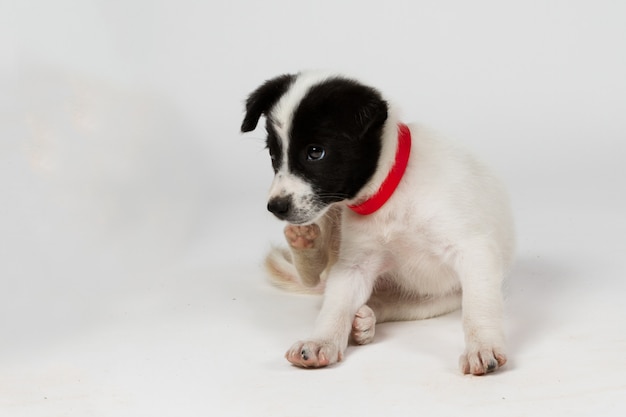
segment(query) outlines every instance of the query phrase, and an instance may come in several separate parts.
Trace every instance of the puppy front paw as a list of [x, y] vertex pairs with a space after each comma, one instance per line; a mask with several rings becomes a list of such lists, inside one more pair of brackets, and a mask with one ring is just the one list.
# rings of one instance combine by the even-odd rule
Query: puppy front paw
[[288, 361], [297, 366], [304, 368], [319, 368], [331, 365], [342, 360], [343, 356], [343, 349], [339, 348], [336, 343], [328, 341], [299, 341], [294, 344], [287, 352], [285, 356]]
[[507, 358], [502, 348], [487, 346], [481, 346], [480, 345], [466, 349], [466, 352], [460, 357], [459, 364], [461, 371], [465, 374], [480, 375], [484, 375], [495, 371], [506, 364]]
[[288, 243], [294, 249], [309, 249], [314, 247], [315, 240], [320, 236], [320, 227], [316, 224], [315, 224], [301, 226], [297, 225], [287, 225], [284, 230], [284, 233]]
[[351, 335], [353, 340], [356, 344], [362, 345], [370, 343], [373, 339], [375, 334], [375, 329], [376, 317], [372, 309], [368, 305], [363, 305], [356, 313], [352, 326], [352, 331]]

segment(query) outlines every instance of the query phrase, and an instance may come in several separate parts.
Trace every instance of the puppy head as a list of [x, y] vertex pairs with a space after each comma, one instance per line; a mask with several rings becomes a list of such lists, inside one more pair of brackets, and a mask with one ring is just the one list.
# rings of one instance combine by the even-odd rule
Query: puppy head
[[251, 94], [246, 103], [246, 113], [241, 128], [242, 132], [254, 131], [261, 115], [266, 117], [267, 143], [275, 173], [269, 196], [268, 209], [280, 219], [295, 224], [305, 224], [313, 222], [323, 215], [331, 204], [353, 199], [375, 173], [382, 147], [382, 132], [388, 113], [388, 106], [378, 91], [351, 79], [333, 75], [314, 73], [301, 73], [296, 75], [283, 75], [266, 82]]

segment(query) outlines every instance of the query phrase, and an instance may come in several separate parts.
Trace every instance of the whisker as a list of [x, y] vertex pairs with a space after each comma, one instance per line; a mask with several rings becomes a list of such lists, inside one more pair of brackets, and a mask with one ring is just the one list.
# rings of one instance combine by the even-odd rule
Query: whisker
[[340, 200], [349, 199], [348, 195], [344, 193], [321, 193], [316, 195], [317, 200], [324, 199], [335, 199]]

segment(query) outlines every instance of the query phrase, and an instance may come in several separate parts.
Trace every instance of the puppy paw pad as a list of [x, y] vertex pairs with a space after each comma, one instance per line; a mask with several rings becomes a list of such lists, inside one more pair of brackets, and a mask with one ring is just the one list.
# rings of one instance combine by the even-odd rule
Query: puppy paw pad
[[306, 249], [313, 248], [315, 241], [320, 234], [320, 227], [316, 224], [302, 226], [296, 225], [289, 225], [285, 227], [284, 232], [286, 238], [290, 246], [295, 249]]

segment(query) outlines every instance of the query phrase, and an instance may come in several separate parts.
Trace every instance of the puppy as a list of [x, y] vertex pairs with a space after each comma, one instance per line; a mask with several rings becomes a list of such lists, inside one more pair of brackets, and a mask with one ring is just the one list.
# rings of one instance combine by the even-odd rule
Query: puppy
[[261, 116], [266, 118], [267, 143], [275, 175], [269, 194], [268, 210], [289, 224], [284, 228], [290, 250], [275, 249], [268, 255], [267, 265], [278, 284], [296, 291], [323, 292], [323, 303], [313, 333], [309, 339], [296, 342], [286, 353], [287, 360], [297, 366], [309, 368], [325, 367], [342, 360], [350, 338], [357, 344], [368, 344], [374, 336], [376, 322], [421, 319], [442, 315], [461, 307], [466, 349], [459, 360], [462, 373], [480, 375], [494, 371], [506, 363], [501, 283], [513, 256], [514, 241], [511, 211], [503, 188], [490, 172], [465, 152], [417, 124], [404, 125], [380, 92], [353, 79], [332, 73], [305, 72], [293, 75], [283, 75], [265, 82], [249, 96], [241, 129], [245, 133], [255, 129]]

